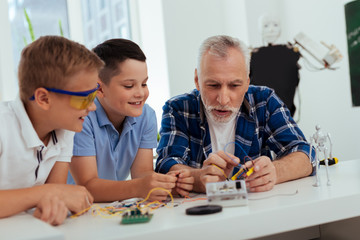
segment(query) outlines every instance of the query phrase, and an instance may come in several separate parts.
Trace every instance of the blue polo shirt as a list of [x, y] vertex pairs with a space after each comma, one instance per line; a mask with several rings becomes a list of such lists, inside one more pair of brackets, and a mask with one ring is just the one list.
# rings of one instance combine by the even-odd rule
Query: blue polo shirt
[[[128, 177], [130, 170], [139, 148], [151, 149], [157, 147], [157, 129], [156, 116], [154, 110], [145, 103], [142, 114], [138, 117], [126, 117], [121, 135], [118, 132], [108, 118], [104, 110], [99, 101], [95, 98], [95, 103], [97, 108], [95, 112], [90, 112], [84, 122], [82, 132], [75, 134], [73, 156], [96, 156], [98, 174], [99, 178], [113, 180], [124, 180]], [[74, 184], [74, 181], [69, 173], [68, 182]]]

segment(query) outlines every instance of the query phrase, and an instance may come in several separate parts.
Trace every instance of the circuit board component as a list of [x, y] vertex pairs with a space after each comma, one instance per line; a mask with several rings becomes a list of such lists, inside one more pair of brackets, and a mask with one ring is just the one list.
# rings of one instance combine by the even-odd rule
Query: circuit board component
[[216, 204], [220, 205], [224, 207], [235, 206], [240, 206], [248, 204], [248, 196], [245, 181], [243, 180], [238, 180], [234, 181], [228, 181], [208, 183], [206, 185], [206, 189], [207, 199], [210, 204]]
[[122, 216], [121, 224], [132, 224], [141, 223], [145, 223], [150, 221], [153, 215], [147, 212], [146, 213], [142, 213], [139, 209], [135, 209], [124, 213]]

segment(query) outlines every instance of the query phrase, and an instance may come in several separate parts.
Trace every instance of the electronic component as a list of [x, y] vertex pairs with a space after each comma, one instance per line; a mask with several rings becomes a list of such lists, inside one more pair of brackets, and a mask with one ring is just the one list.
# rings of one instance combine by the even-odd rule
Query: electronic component
[[142, 213], [139, 209], [135, 209], [130, 211], [125, 212], [122, 216], [121, 224], [130, 224], [141, 223], [145, 223], [150, 221], [153, 215], [147, 212], [146, 213]]
[[231, 177], [231, 180], [235, 180], [241, 177], [244, 177], [242, 176], [245, 172], [247, 177], [248, 176], [249, 176], [253, 173], [254, 169], [252, 166], [249, 170], [245, 165], [242, 165], [239, 171]]
[[216, 204], [220, 205], [224, 207], [234, 206], [238, 206], [247, 205], [248, 201], [248, 196], [245, 181], [243, 180], [238, 180], [234, 181], [215, 182], [206, 184], [206, 190], [207, 198], [208, 202], [212, 204]]

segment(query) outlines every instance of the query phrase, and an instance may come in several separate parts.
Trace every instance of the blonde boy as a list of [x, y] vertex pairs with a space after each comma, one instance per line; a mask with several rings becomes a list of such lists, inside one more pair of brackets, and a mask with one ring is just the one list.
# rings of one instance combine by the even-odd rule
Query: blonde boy
[[36, 207], [35, 216], [53, 225], [61, 224], [67, 216], [68, 211], [77, 212], [88, 207], [93, 201], [93, 197], [84, 187], [65, 185], [73, 147], [73, 131], [80, 133], [85, 116], [96, 108], [93, 102], [98, 88], [98, 73], [103, 63], [96, 55], [79, 44], [61, 37], [53, 36], [46, 36], [40, 38], [29, 45], [23, 50], [18, 70], [19, 86], [20, 95], [13, 101], [0, 103], [0, 218], [10, 216], [31, 208]]

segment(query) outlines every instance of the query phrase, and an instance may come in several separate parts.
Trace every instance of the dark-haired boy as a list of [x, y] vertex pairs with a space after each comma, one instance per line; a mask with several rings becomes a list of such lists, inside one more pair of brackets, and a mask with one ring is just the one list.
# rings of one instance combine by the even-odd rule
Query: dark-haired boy
[[[150, 191], [155, 188], [160, 188], [170, 191], [174, 189], [182, 195], [187, 195], [192, 188], [193, 179], [186, 170], [174, 172], [168, 175], [153, 172], [153, 149], [157, 144], [157, 128], [155, 111], [145, 103], [149, 95], [149, 91], [147, 86], [148, 78], [146, 59], [145, 55], [137, 44], [129, 40], [123, 39], [110, 39], [94, 48], [94, 52], [105, 62], [105, 66], [100, 72], [100, 87], [95, 103], [98, 109], [90, 114], [85, 120], [83, 132], [75, 134], [73, 158], [71, 165], [71, 173], [77, 184], [84, 185], [93, 194], [95, 201], [102, 202], [138, 197], [145, 198]], [[149, 197], [153, 200], [165, 200], [168, 193], [162, 190], [155, 190]], [[125, 181], [131, 171], [132, 180]], [[179, 178], [175, 176], [181, 174]]]

